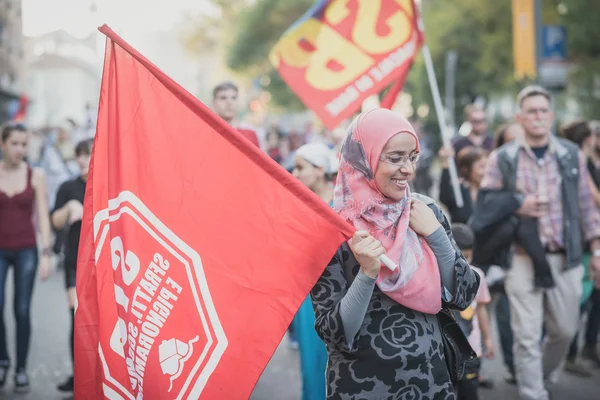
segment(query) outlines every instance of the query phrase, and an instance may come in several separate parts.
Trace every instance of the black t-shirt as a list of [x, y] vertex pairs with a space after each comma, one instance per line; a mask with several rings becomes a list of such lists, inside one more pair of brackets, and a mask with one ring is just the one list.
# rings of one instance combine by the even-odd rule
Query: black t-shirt
[[534, 154], [538, 160], [539, 160], [543, 159], [548, 149], [548, 145], [544, 146], [538, 147], [531, 147], [531, 149]]
[[[83, 204], [84, 200], [86, 185], [85, 181], [80, 177], [67, 181], [62, 184], [57, 194], [55, 205], [53, 213], [67, 204], [70, 200], [76, 200]], [[68, 233], [65, 245], [65, 268], [76, 268], [81, 226], [81, 221], [77, 221], [68, 227]]]

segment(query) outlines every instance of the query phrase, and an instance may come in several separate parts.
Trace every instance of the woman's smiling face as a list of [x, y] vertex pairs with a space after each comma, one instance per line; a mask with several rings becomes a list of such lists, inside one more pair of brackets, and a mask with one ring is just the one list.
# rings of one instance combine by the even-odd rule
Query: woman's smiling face
[[395, 135], [387, 142], [382, 151], [375, 175], [375, 182], [380, 192], [386, 197], [398, 201], [402, 200], [405, 196], [409, 181], [415, 170], [415, 163], [408, 159], [410, 156], [415, 155], [417, 147], [417, 140], [412, 134], [403, 132]]

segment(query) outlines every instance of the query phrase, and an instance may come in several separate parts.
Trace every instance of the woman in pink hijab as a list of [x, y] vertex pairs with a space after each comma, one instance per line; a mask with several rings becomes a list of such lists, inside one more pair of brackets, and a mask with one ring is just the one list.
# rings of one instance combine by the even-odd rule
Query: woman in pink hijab
[[[402, 399], [407, 398], [454, 399], [454, 389], [446, 365], [437, 314], [444, 303], [450, 308], [465, 309], [475, 297], [480, 279], [471, 269], [453, 240], [448, 223], [438, 206], [428, 197], [411, 193], [408, 184], [419, 158], [419, 142], [412, 126], [402, 117], [386, 109], [375, 109], [359, 115], [351, 125], [341, 150], [339, 172], [334, 194], [334, 206], [340, 215], [359, 230], [350, 241], [342, 245], [311, 292], [316, 319], [315, 329], [328, 348], [327, 399]], [[384, 252], [399, 267], [392, 271], [380, 263], [379, 258]]]

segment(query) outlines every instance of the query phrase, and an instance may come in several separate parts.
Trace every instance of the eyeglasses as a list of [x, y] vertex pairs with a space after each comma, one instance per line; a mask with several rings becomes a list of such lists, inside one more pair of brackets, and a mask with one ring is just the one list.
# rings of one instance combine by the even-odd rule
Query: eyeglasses
[[409, 155], [391, 155], [383, 154], [380, 156], [380, 160], [391, 165], [398, 167], [402, 167], [406, 166], [407, 162], [409, 162], [414, 165], [419, 161], [420, 157], [420, 153], [414, 153]]

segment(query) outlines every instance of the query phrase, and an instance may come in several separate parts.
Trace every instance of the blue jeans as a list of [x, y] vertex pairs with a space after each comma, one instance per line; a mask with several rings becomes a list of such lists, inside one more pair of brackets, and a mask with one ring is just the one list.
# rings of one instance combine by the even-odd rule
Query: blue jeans
[[9, 363], [9, 358], [6, 341], [6, 334], [4, 320], [4, 307], [6, 283], [7, 274], [10, 266], [14, 266], [14, 312], [16, 323], [16, 340], [17, 370], [24, 370], [25, 368], [29, 347], [31, 327], [30, 314], [31, 302], [38, 262], [38, 253], [36, 248], [29, 248], [18, 250], [6, 250], [0, 249], [0, 363], [4, 364]]

